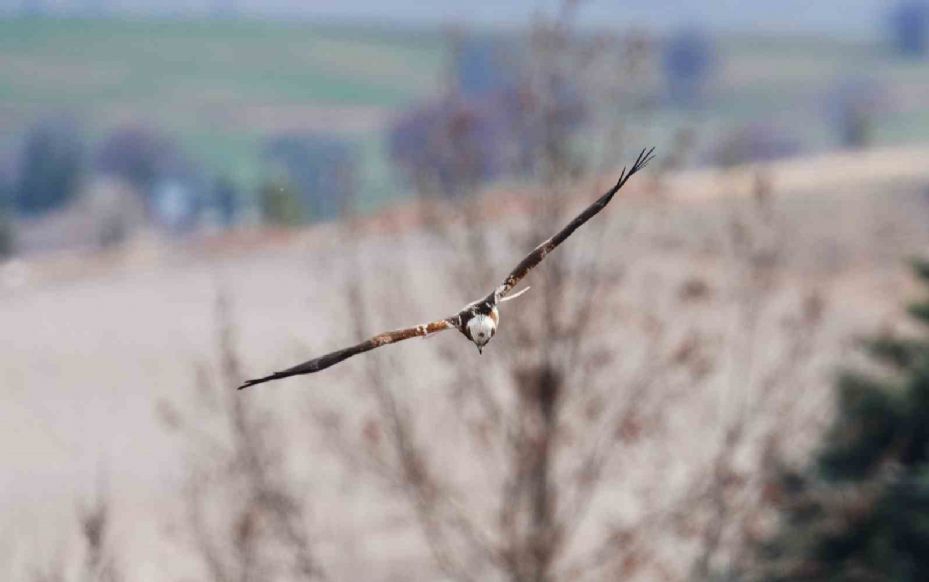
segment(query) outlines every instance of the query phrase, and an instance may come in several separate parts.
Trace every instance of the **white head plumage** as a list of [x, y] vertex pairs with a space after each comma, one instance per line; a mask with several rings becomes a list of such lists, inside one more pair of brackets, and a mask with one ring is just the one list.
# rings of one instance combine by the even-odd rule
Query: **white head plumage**
[[488, 343], [495, 333], [496, 329], [496, 323], [492, 317], [484, 314], [477, 314], [468, 321], [468, 330], [472, 341], [477, 345], [479, 352], [482, 351], [483, 346]]

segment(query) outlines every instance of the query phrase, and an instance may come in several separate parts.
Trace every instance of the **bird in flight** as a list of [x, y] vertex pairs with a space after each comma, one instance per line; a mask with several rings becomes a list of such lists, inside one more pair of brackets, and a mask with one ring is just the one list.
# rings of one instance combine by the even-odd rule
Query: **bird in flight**
[[385, 332], [370, 338], [358, 344], [335, 351], [267, 376], [246, 381], [238, 389], [243, 389], [254, 385], [298, 375], [318, 372], [354, 356], [380, 347], [416, 337], [424, 337], [449, 329], [457, 329], [482, 352], [483, 348], [495, 335], [499, 321], [499, 304], [515, 298], [527, 291], [528, 287], [515, 294], [511, 293], [522, 279], [552, 251], [580, 227], [603, 209], [632, 176], [644, 168], [654, 158], [654, 148], [642, 150], [630, 170], [624, 167], [618, 180], [612, 187], [556, 234], [536, 247], [515, 267], [500, 285], [483, 298], [467, 305], [452, 316], [412, 327]]

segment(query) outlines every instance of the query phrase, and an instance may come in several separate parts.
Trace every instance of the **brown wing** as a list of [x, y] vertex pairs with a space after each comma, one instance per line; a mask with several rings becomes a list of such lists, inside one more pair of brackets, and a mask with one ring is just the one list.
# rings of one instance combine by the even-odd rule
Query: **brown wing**
[[500, 286], [484, 300], [493, 303], [507, 296], [519, 282], [553, 250], [565, 240], [577, 229], [602, 210], [633, 175], [645, 167], [653, 158], [654, 148], [642, 150], [628, 173], [625, 167], [615, 185], [576, 217], [565, 227], [559, 232], [539, 245], [515, 267]]
[[434, 333], [456, 327], [452, 318], [444, 319], [404, 329], [385, 332], [356, 345], [333, 352], [261, 378], [249, 380], [239, 386], [239, 390], [258, 384], [287, 377], [318, 372], [353, 356], [379, 347], [412, 338], [419, 337], [425, 337]]

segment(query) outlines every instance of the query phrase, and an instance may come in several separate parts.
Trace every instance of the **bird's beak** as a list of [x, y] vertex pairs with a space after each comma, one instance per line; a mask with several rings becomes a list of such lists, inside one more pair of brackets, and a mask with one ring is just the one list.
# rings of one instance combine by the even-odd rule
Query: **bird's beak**
[[479, 345], [478, 344], [477, 348], [479, 352], [479, 354], [482, 354], [482, 349], [483, 347]]

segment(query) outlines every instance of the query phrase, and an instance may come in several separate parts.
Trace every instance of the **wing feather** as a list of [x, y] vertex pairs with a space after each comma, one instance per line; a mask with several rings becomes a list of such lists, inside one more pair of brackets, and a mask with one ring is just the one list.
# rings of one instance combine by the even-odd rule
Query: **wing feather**
[[606, 207], [613, 197], [633, 175], [644, 168], [654, 157], [654, 148], [642, 150], [629, 172], [624, 167], [617, 183], [571, 221], [560, 231], [550, 238], [540, 244], [515, 267], [505, 279], [503, 283], [489, 295], [485, 301], [494, 303], [506, 297], [530, 271], [534, 268], [553, 250], [571, 235], [577, 229]]
[[262, 383], [298, 375], [308, 374], [320, 371], [356, 355], [390, 344], [417, 337], [425, 337], [444, 330], [456, 327], [452, 318], [427, 323], [408, 328], [389, 331], [372, 337], [361, 343], [335, 351], [286, 369], [261, 378], [249, 380], [239, 386], [239, 390]]

